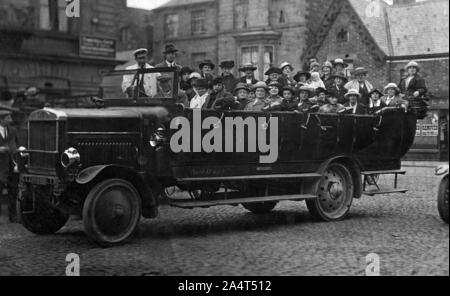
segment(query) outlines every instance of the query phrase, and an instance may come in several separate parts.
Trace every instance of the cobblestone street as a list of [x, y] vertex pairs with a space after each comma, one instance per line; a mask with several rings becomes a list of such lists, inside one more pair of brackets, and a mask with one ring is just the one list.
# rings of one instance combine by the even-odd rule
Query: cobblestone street
[[[72, 221], [56, 235], [40, 237], [27, 232], [21, 225], [0, 224], [0, 275], [65, 275], [66, 264], [65, 259], [68, 252], [80, 255], [81, 275], [243, 275], [365, 275], [366, 255], [376, 252], [381, 258], [380, 275], [449, 275], [449, 227], [439, 218], [436, 200], [437, 188], [440, 178], [434, 176], [434, 169], [430, 167], [405, 167], [408, 175], [399, 177], [400, 186], [411, 190], [405, 195], [394, 194], [389, 196], [367, 197], [354, 201], [350, 216], [344, 221], [336, 223], [318, 223], [313, 221], [304, 203], [286, 202], [279, 204], [273, 213], [261, 216], [249, 213], [241, 207], [219, 207], [207, 209], [184, 210], [166, 207], [161, 207], [159, 219], [142, 221], [137, 235], [128, 245], [107, 249], [99, 248], [88, 240], [83, 231], [81, 221]], [[380, 184], [391, 184], [391, 180], [383, 179]]]

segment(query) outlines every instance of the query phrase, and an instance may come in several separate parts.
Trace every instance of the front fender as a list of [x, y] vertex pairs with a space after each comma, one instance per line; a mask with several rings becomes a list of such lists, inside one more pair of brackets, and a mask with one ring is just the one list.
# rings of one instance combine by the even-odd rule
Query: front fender
[[75, 179], [77, 183], [81, 185], [85, 185], [89, 183], [93, 180], [103, 171], [108, 168], [113, 167], [112, 165], [97, 165], [99, 166], [95, 166], [87, 168], [83, 170], [77, 175], [76, 179]]

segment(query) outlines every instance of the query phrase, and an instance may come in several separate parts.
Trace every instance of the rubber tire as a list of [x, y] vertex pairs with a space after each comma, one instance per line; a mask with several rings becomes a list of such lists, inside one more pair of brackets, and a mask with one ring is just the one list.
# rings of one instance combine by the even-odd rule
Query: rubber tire
[[[133, 236], [139, 224], [142, 209], [141, 206], [141, 199], [139, 194], [135, 187], [129, 182], [122, 179], [107, 179], [94, 186], [89, 193], [84, 203], [83, 210], [83, 222], [85, 231], [89, 238], [101, 247], [111, 247], [127, 243]], [[132, 192], [131, 199], [131, 206], [134, 212], [134, 216], [127, 230], [119, 238], [109, 239], [107, 238], [107, 234], [102, 234], [95, 221], [95, 206], [98, 199], [107, 189], [114, 186], [122, 186]]]
[[449, 222], [449, 179], [447, 175], [441, 182], [439, 187], [438, 196], [438, 208], [439, 214], [443, 221], [448, 224]]
[[[313, 218], [318, 221], [331, 222], [340, 221], [346, 218], [350, 210], [351, 205], [353, 200], [353, 196], [354, 186], [351, 173], [350, 172], [345, 165], [338, 163], [331, 163], [327, 169], [327, 170], [332, 167], [335, 167], [341, 170], [349, 183], [349, 195], [350, 193], [349, 202], [347, 208], [343, 213], [336, 217], [330, 217], [322, 208], [320, 202], [320, 197], [313, 199], [306, 200], [306, 204], [309, 211]], [[317, 192], [318, 193], [311, 193], [318, 195], [321, 193]], [[320, 191], [320, 182], [318, 190]], [[324, 177], [322, 177], [321, 182]]]
[[17, 199], [17, 210], [21, 224], [29, 231], [35, 234], [40, 235], [50, 235], [55, 233], [61, 229], [67, 222], [69, 218], [69, 215], [61, 211], [53, 206], [45, 197], [41, 198], [42, 194], [41, 190], [36, 190], [36, 204], [35, 213], [30, 214], [26, 214], [22, 213], [22, 206], [21, 202]]
[[255, 214], [267, 214], [271, 212], [276, 206], [278, 202], [263, 202], [259, 203], [254, 203], [242, 204], [243, 207], [249, 211]]

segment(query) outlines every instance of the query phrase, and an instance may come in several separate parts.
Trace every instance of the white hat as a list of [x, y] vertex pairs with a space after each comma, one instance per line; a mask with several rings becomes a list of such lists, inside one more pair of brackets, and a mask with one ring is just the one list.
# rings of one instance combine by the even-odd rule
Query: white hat
[[148, 49], [144, 48], [139, 48], [141, 49], [138, 49], [133, 52], [133, 56], [135, 56], [140, 53], [143, 53], [148, 54]]
[[386, 93], [388, 89], [393, 89], [398, 93], [400, 93], [400, 90], [398, 86], [396, 86], [398, 85], [394, 83], [390, 83], [384, 87], [384, 92]]
[[284, 62], [280, 65], [280, 69], [284, 69], [286, 67], [290, 67], [292, 72], [294, 69], [292, 65], [293, 64], [291, 64], [288, 62]]
[[355, 95], [359, 97], [360, 99], [361, 97], [361, 95], [358, 90], [354, 89], [351, 89], [347, 92], [348, 93], [343, 96], [346, 98], [347, 98], [352, 95]]
[[410, 61], [406, 66], [405, 69], [409, 69], [407, 68], [413, 67], [418, 68], [416, 69], [420, 70], [420, 67], [418, 63], [414, 61]]
[[201, 74], [197, 73], [198, 72], [194, 72], [190, 74], [189, 79], [197, 78], [198, 79], [202, 78]]

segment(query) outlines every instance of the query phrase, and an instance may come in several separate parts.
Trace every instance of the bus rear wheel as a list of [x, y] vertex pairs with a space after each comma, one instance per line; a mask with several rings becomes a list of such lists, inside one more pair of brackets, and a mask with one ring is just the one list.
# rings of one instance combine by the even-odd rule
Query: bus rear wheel
[[349, 214], [353, 199], [354, 187], [352, 177], [350, 172], [345, 165], [338, 163], [332, 163], [327, 168], [320, 181], [319, 180], [318, 192], [316, 192], [317, 198], [306, 201], [308, 209], [314, 218], [321, 221], [338, 221], [343, 219]]

